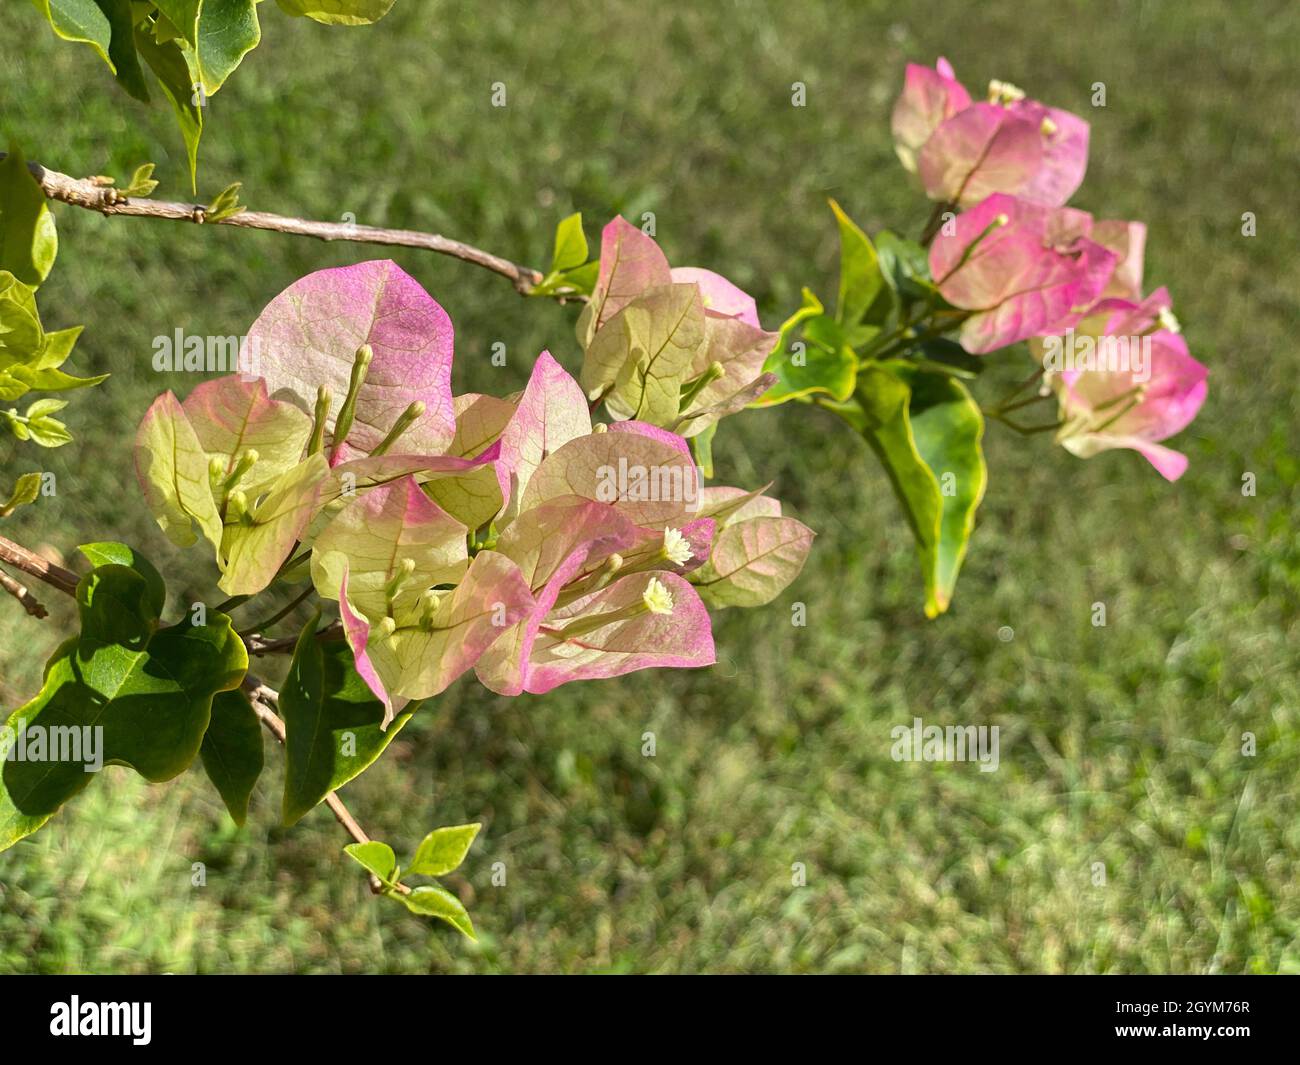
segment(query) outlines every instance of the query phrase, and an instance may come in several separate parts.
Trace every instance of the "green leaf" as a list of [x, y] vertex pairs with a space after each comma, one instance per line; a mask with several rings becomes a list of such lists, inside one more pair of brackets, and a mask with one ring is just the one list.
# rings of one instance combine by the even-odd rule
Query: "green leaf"
[[255, 0], [152, 0], [177, 31], [187, 46], [186, 55], [204, 93], [215, 94], [247, 53], [260, 43], [261, 32], [257, 17]]
[[396, 858], [393, 850], [388, 844], [378, 841], [371, 841], [364, 843], [354, 843], [343, 847], [346, 853], [365, 868], [386, 883], [391, 885], [396, 871]]
[[32, 417], [29, 410], [26, 428], [31, 441], [43, 447], [52, 448], [62, 446], [72, 441], [73, 437], [64, 423], [47, 415], [40, 415]]
[[473, 941], [477, 940], [468, 912], [457, 897], [441, 886], [423, 885], [413, 889], [410, 894], [395, 893], [391, 896], [402, 902], [411, 912], [424, 916], [434, 916], [447, 922]]
[[165, 605], [166, 593], [165, 583], [161, 575], [151, 562], [126, 544], [110, 541], [81, 544], [78, 549], [94, 567], [109, 565], [122, 565], [134, 570], [145, 580], [148, 593], [147, 606], [154, 616], [161, 616]]
[[20, 507], [34, 502], [38, 497], [41, 484], [41, 472], [31, 472], [22, 475], [18, 478], [6, 501], [0, 504], [0, 518], [7, 517]]
[[835, 320], [847, 330], [864, 322], [878, 326], [884, 324], [894, 307], [894, 295], [883, 274], [876, 251], [869, 238], [843, 211], [835, 200], [831, 200], [830, 205], [837, 219], [841, 250], [840, 280]]
[[408, 705], [386, 730], [381, 730], [385, 709], [356, 671], [349, 646], [341, 641], [323, 641], [315, 638], [317, 619], [313, 617], [302, 631], [278, 702], [286, 727], [286, 767], [282, 814], [285, 825], [292, 825], [327, 795], [353, 779], [374, 762], [411, 717], [419, 704]]
[[160, 183], [152, 178], [155, 167], [154, 163], [150, 162], [141, 165], [135, 170], [129, 183], [120, 190], [122, 195], [129, 197], [149, 197]]
[[79, 378], [57, 369], [34, 369], [24, 366], [14, 366], [6, 372], [12, 380], [23, 385], [26, 390], [35, 391], [60, 392], [95, 386], [106, 380], [109, 375], [103, 374], [88, 378]]
[[294, 16], [305, 16], [323, 24], [352, 25], [363, 25], [376, 22], [390, 10], [395, 0], [277, 0], [278, 6], [287, 14]]
[[[768, 406], [816, 394], [827, 394], [841, 401], [852, 395], [858, 372], [858, 358], [847, 342], [832, 348], [806, 337], [803, 341], [792, 342], [790, 349], [778, 351], [765, 365], [765, 370], [777, 374], [777, 383], [755, 402], [755, 406]], [[831, 322], [829, 318], [808, 320], [810, 325], [820, 321]]]
[[172, 107], [184, 140], [191, 179], [191, 192], [197, 192], [197, 154], [203, 128], [203, 106], [185, 54], [176, 42], [159, 43], [145, 30], [136, 28], [135, 41], [138, 52], [157, 77], [163, 92]]
[[712, 478], [714, 474], [712, 446], [717, 427], [716, 421], [700, 433], [690, 438], [689, 442], [694, 459], [704, 478]]
[[32, 0], [34, 6], [44, 14], [56, 34], [66, 41], [89, 44], [110, 68], [115, 68], [109, 54], [112, 33], [112, 27], [106, 14], [94, 0]]
[[983, 372], [988, 363], [983, 357], [972, 355], [954, 341], [944, 338], [936, 338], [922, 342], [908, 361], [919, 369], [934, 372], [943, 373], [965, 379], [973, 379]]
[[51, 269], [57, 253], [57, 235], [53, 216], [48, 207], [43, 189], [29, 170], [21, 150], [11, 144], [8, 152], [0, 163], [0, 269], [9, 272], [19, 281], [34, 288], [43, 282]]
[[239, 203], [239, 191], [242, 187], [242, 182], [234, 182], [221, 191], [212, 201], [205, 210], [206, 221], [214, 223], [241, 213], [247, 208]]
[[551, 269], [552, 273], [560, 273], [580, 266], [586, 262], [589, 251], [586, 237], [583, 230], [581, 213], [574, 213], [561, 221], [556, 229]]
[[110, 65], [114, 70], [117, 81], [127, 93], [136, 99], [147, 103], [149, 99], [148, 87], [139, 60], [134, 38], [134, 21], [131, 0], [96, 0], [109, 21], [111, 29], [109, 48]]
[[[753, 403], [754, 407], [765, 407], [818, 393], [828, 394], [839, 400], [847, 399], [852, 393], [859, 362], [852, 348], [848, 346], [836, 321], [825, 314], [822, 301], [806, 286], [802, 291], [802, 304], [782, 325], [776, 347], [764, 364], [763, 371], [776, 374], [778, 379], [775, 386]], [[796, 330], [803, 330], [803, 340], [793, 340]]]
[[884, 278], [897, 295], [910, 300], [928, 299], [937, 292], [931, 280], [927, 250], [919, 243], [900, 237], [888, 230], [877, 233], [875, 244]]
[[83, 331], [83, 327], [78, 326], [44, 333], [44, 338], [34, 361], [28, 363], [28, 368], [34, 371], [59, 368], [69, 358], [77, 340]]
[[[76, 588], [82, 633], [62, 644], [47, 664], [41, 693], [11, 715], [6, 725], [25, 740], [65, 738], [61, 757], [32, 760], [6, 759], [0, 772], [0, 851], [36, 830], [62, 805], [94, 779], [85, 756], [97, 747], [104, 763], [130, 766], [152, 783], [168, 780], [182, 772], [196, 757], [208, 726], [213, 695], [238, 686], [247, 670], [247, 651], [225, 615], [215, 614], [208, 625], [158, 629], [148, 583], [142, 575], [122, 565], [96, 567]], [[51, 733], [49, 726], [77, 729], [76, 733]], [[85, 745], [78, 753], [73, 736]]]
[[988, 476], [980, 445], [984, 421], [977, 405], [959, 381], [942, 375], [920, 372], [904, 362], [871, 363], [860, 376], [857, 397], [862, 417], [858, 427], [883, 464], [916, 540], [925, 583], [925, 613], [933, 618], [948, 608]]
[[226, 691], [218, 694], [213, 700], [210, 721], [199, 751], [205, 770], [220, 794], [236, 825], [242, 826], [246, 820], [251, 793], [264, 765], [262, 727], [248, 697], [241, 691]]
[[47, 339], [40, 321], [35, 298], [35, 288], [22, 282], [11, 273], [0, 269], [0, 369], [19, 363], [30, 364], [41, 354]]
[[479, 822], [457, 826], [435, 829], [422, 840], [406, 874], [441, 876], [451, 872], [461, 865], [481, 827]]
[[588, 296], [593, 292], [599, 273], [599, 259], [574, 268], [565, 272], [561, 276], [561, 283], [558, 287], [562, 290], [571, 290], [576, 293]]

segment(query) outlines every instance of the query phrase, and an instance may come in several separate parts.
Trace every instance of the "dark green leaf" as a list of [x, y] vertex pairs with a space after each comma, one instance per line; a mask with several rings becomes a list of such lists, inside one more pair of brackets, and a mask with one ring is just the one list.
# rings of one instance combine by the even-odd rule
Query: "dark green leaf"
[[936, 292], [930, 277], [927, 251], [921, 244], [897, 236], [887, 229], [876, 234], [875, 244], [884, 278], [893, 290], [903, 298], [911, 300], [928, 298]]
[[[159, 629], [149, 584], [142, 575], [124, 566], [110, 565], [95, 569], [78, 583], [77, 594], [81, 624], [80, 636], [64, 642], [48, 662], [41, 692], [11, 716], [6, 725], [24, 738], [53, 737], [48, 726], [76, 729], [64, 736], [93, 740], [105, 764], [129, 765], [152, 783], [170, 779], [184, 770], [196, 757], [208, 726], [213, 695], [238, 686], [247, 670], [247, 653], [226, 616], [217, 613], [208, 625]], [[74, 746], [58, 759], [6, 760], [0, 773], [0, 851], [33, 832], [94, 778], [86, 769], [85, 746], [79, 753]]]
[[251, 793], [264, 765], [262, 727], [251, 704], [242, 691], [220, 692], [213, 700], [209, 725], [202, 742], [200, 754], [205, 770], [220, 794], [236, 824], [241, 826], [245, 823]]
[[865, 233], [845, 214], [836, 201], [831, 200], [830, 205], [836, 217], [839, 231], [841, 252], [839, 293], [835, 318], [846, 330], [865, 322], [877, 326], [883, 325], [895, 307], [895, 296], [887, 283], [874, 247]]
[[134, 20], [132, 14], [131, 0], [96, 0], [111, 26], [111, 38], [109, 46], [109, 58], [118, 82], [129, 95], [143, 102], [150, 101], [146, 80], [140, 64], [134, 38]]
[[147, 607], [155, 617], [161, 616], [165, 605], [166, 591], [164, 580], [158, 571], [148, 559], [127, 545], [119, 542], [103, 541], [80, 545], [78, 549], [94, 567], [109, 565], [121, 565], [132, 569], [145, 580], [148, 592]]
[[980, 445], [983, 428], [982, 414], [963, 386], [953, 378], [920, 372], [906, 363], [891, 361], [867, 365], [859, 379], [856, 397], [861, 414], [858, 427], [883, 464], [916, 540], [924, 578], [927, 617], [935, 617], [948, 607], [986, 481], [986, 471]]
[[191, 179], [191, 189], [196, 192], [197, 154], [203, 127], [202, 97], [197, 94], [195, 81], [180, 46], [174, 41], [161, 44], [154, 40], [147, 31], [136, 28], [135, 39], [138, 52], [155, 74], [165, 95], [171, 104], [184, 140]]
[[314, 617], [303, 630], [278, 701], [286, 726], [286, 772], [282, 814], [285, 825], [293, 824], [327, 795], [353, 779], [374, 762], [410, 718], [418, 704], [412, 704], [397, 716], [387, 730], [380, 731], [385, 709], [355, 670], [351, 651], [344, 641], [321, 641], [314, 637], [317, 621]]

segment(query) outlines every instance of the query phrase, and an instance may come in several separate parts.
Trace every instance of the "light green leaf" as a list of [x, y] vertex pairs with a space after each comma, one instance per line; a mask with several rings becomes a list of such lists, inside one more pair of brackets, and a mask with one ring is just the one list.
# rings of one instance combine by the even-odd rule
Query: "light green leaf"
[[385, 710], [356, 671], [351, 650], [342, 641], [324, 641], [314, 638], [318, 618], [312, 618], [301, 633], [278, 704], [286, 725], [286, 767], [282, 814], [285, 825], [293, 824], [325, 797], [359, 775], [378, 758], [420, 705], [410, 704], [381, 732]]
[[35, 299], [35, 289], [19, 280], [11, 272], [0, 270], [0, 370], [18, 363], [31, 364], [40, 354], [46, 342], [46, 335], [41, 325]]
[[[852, 395], [858, 372], [859, 362], [851, 346], [846, 342], [831, 345], [819, 341], [806, 332], [802, 340], [790, 342], [788, 347], [779, 349], [766, 361], [765, 370], [777, 375], [777, 384], [755, 401], [754, 406], [768, 406], [816, 394], [827, 394], [841, 401]], [[824, 315], [807, 319], [804, 328], [814, 330], [820, 325], [828, 329], [837, 328], [833, 320]]]
[[[47, 663], [42, 691], [14, 713], [6, 723], [26, 746], [28, 761], [10, 757], [0, 770], [0, 851], [33, 832], [93, 779], [94, 753], [105, 763], [130, 766], [152, 783], [168, 780], [182, 772], [196, 757], [208, 725], [213, 695], [238, 686], [247, 670], [247, 652], [224, 614], [213, 614], [208, 625], [158, 629], [146, 578], [122, 565], [99, 566], [79, 582], [77, 593], [81, 623], [81, 636], [66, 641]], [[33, 759], [32, 744], [42, 739], [51, 744], [58, 736], [63, 757]], [[50, 725], [76, 730], [53, 733]]]
[[154, 163], [150, 162], [141, 165], [135, 170], [129, 183], [120, 190], [123, 195], [129, 197], [149, 197], [160, 183], [152, 178], [155, 167]]
[[354, 843], [343, 847], [346, 853], [370, 872], [377, 876], [385, 883], [392, 884], [396, 868], [396, 858], [393, 850], [388, 844], [378, 841], [370, 841], [365, 843]]
[[481, 827], [479, 823], [462, 825], [435, 829], [422, 840], [407, 870], [407, 874], [441, 876], [451, 872], [461, 865]]
[[46, 414], [31, 416], [29, 410], [26, 428], [31, 441], [43, 447], [52, 448], [62, 446], [72, 441], [72, 436], [64, 423]]
[[36, 391], [59, 392], [94, 386], [107, 379], [108, 373], [88, 378], [79, 378], [57, 369], [34, 369], [23, 366], [15, 366], [6, 371], [12, 379], [25, 385], [27, 390]]
[[51, 269], [57, 255], [57, 236], [54, 218], [48, 207], [43, 189], [28, 169], [26, 160], [20, 149], [11, 144], [8, 152], [0, 163], [0, 270], [8, 271], [22, 283], [36, 288], [43, 282]]
[[42, 476], [40, 472], [31, 472], [22, 475], [18, 478], [9, 494], [7, 500], [0, 504], [0, 518], [7, 517], [20, 507], [34, 502], [38, 497], [40, 489]]
[[239, 192], [242, 187], [242, 182], [235, 182], [222, 190], [211, 202], [206, 208], [205, 217], [208, 222], [215, 223], [227, 218], [240, 214], [247, 208], [239, 202]]
[[390, 10], [395, 0], [277, 0], [278, 6], [287, 14], [294, 16], [305, 16], [323, 24], [352, 25], [363, 25], [376, 22]]
[[560, 273], [580, 266], [586, 262], [589, 250], [582, 224], [582, 217], [580, 213], [574, 213], [561, 221], [558, 225], [556, 231], [551, 269], [553, 273]]
[[262, 727], [248, 698], [241, 690], [221, 692], [213, 699], [210, 721], [200, 749], [200, 755], [206, 772], [221, 796], [236, 825], [242, 826], [246, 820], [251, 793], [264, 765]]
[[28, 364], [31, 370], [57, 369], [69, 358], [73, 349], [83, 330], [82, 326], [78, 326], [44, 333], [44, 338], [35, 360]]
[[424, 916], [434, 916], [446, 921], [473, 941], [477, 940], [468, 912], [457, 897], [441, 886], [423, 885], [413, 889], [410, 894], [400, 894], [396, 893], [392, 896], [402, 902], [411, 912]]

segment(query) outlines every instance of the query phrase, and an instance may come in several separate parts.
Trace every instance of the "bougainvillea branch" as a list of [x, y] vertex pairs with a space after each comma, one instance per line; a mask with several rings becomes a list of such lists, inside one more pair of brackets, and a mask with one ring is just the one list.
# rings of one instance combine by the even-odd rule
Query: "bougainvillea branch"
[[[282, 746], [286, 743], [287, 735], [284, 722], [275, 711], [279, 701], [279, 693], [249, 673], [242, 686], [260, 722]], [[336, 793], [331, 790], [322, 801], [356, 844], [370, 844], [372, 840]], [[384, 886], [378, 876], [372, 874], [370, 880], [372, 893], [383, 894]], [[393, 886], [398, 893], [409, 894], [411, 890], [408, 886], [399, 883]]]
[[543, 280], [542, 273], [456, 239], [419, 231], [371, 226], [348, 222], [325, 222], [245, 209], [222, 217], [213, 213], [208, 205], [157, 200], [144, 196], [126, 195], [102, 178], [76, 178], [29, 161], [28, 167], [48, 198], [110, 216], [148, 218], [262, 230], [309, 237], [328, 242], [337, 241], [416, 248], [456, 258], [507, 278], [524, 295]]

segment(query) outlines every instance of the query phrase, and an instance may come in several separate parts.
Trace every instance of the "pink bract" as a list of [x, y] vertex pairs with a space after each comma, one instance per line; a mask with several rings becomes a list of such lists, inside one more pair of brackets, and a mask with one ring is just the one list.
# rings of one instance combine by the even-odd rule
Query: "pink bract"
[[951, 234], [940, 232], [929, 251], [930, 269], [941, 294], [956, 307], [976, 312], [962, 324], [960, 340], [968, 352], [983, 354], [1027, 338], [1061, 329], [1096, 300], [1113, 273], [1116, 255], [1088, 238], [1092, 218], [1081, 210], [1044, 208], [1004, 194], [994, 194], [954, 220]]
[[405, 409], [414, 401], [423, 401], [427, 411], [402, 436], [403, 449], [432, 454], [443, 453], [454, 433], [451, 379], [454, 328], [446, 311], [411, 277], [389, 259], [318, 271], [302, 278], [271, 300], [251, 328], [245, 342], [246, 359], [252, 371], [264, 377], [274, 398], [290, 392], [310, 411], [320, 385], [329, 387], [332, 394], [331, 421], [343, 403], [358, 348], [369, 343], [374, 357], [358, 397], [354, 425], [347, 438], [352, 448], [365, 453], [378, 444]]

